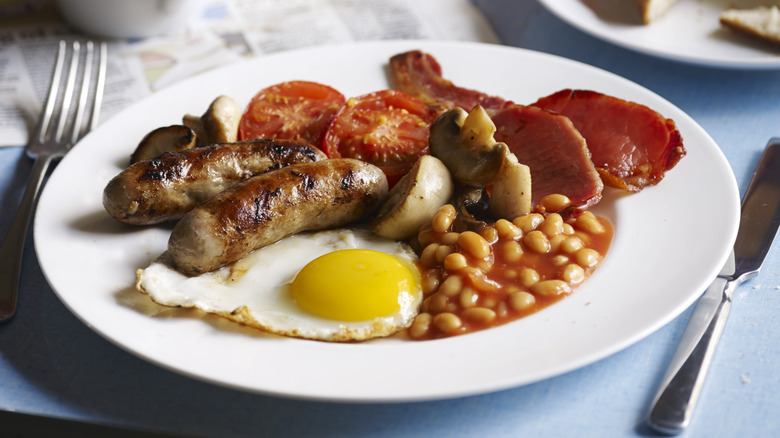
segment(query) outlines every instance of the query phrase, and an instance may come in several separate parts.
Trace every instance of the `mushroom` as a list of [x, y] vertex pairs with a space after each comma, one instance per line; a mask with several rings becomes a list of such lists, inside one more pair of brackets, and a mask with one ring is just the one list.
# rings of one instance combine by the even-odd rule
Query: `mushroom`
[[241, 109], [233, 99], [227, 96], [221, 95], [216, 98], [210, 105], [204, 114], [200, 117], [188, 114], [183, 117], [183, 124], [191, 128], [197, 134], [197, 146], [204, 146], [221, 143], [232, 143], [237, 141], [238, 133], [238, 126], [242, 114]]
[[429, 148], [432, 155], [439, 157], [458, 181], [469, 186], [484, 187], [491, 185], [489, 207], [491, 214], [496, 217], [511, 220], [518, 216], [531, 213], [531, 175], [528, 166], [521, 164], [505, 143], [497, 142], [493, 136], [496, 131], [496, 126], [482, 106], [477, 105], [468, 113], [460, 108], [451, 109], [444, 113], [432, 124], [430, 132]]
[[437, 210], [442, 206], [446, 204], [452, 195], [454, 188], [450, 173], [444, 164], [437, 158], [429, 155], [422, 155], [412, 168], [390, 191], [387, 199], [380, 209], [371, 226], [372, 231], [379, 236], [397, 240], [405, 240], [414, 237], [422, 225], [430, 222]]
[[485, 188], [481, 188], [466, 186], [462, 186], [458, 189], [454, 199], [454, 204], [457, 214], [454, 229], [459, 232], [468, 231], [472, 231], [479, 232], [490, 224], [496, 221], [490, 214], [488, 205], [489, 201], [488, 195]]
[[170, 126], [158, 128], [148, 133], [140, 142], [131, 156], [130, 160], [130, 164], [158, 156], [166, 152], [177, 152], [193, 148], [196, 144], [196, 136], [194, 131], [189, 127], [182, 125], [172, 125]]
[[490, 211], [493, 216], [510, 220], [530, 213], [532, 209], [531, 173], [529, 166], [519, 163], [515, 155], [507, 150], [504, 159], [491, 187], [489, 205]]
[[493, 136], [496, 130], [495, 125], [481, 105], [477, 105], [468, 113], [461, 108], [455, 108], [447, 111], [435, 120], [430, 129], [429, 148], [431, 154], [441, 159], [450, 171], [455, 179], [467, 185], [482, 187], [489, 185], [501, 168], [508, 147], [503, 143], [496, 142]]

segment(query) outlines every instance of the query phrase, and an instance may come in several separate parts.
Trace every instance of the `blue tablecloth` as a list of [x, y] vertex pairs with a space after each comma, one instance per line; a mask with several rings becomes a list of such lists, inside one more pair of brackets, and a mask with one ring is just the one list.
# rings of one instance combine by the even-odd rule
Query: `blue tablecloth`
[[[257, 436], [443, 436], [536, 437], [587, 436], [610, 437], [655, 435], [645, 424], [648, 407], [689, 317], [690, 310], [639, 343], [587, 367], [538, 383], [501, 392], [452, 400], [403, 404], [334, 404], [283, 399], [235, 391], [169, 372], [134, 356], [106, 341], [73, 316], [55, 296], [39, 268], [30, 234], [22, 273], [21, 314], [0, 328], [0, 409], [196, 436], [242, 437]], [[707, 68], [672, 62], [620, 48], [580, 32], [556, 18], [535, 2], [524, 0], [474, 0], [493, 25], [503, 44], [546, 52], [581, 61], [615, 73], [647, 87], [681, 108], [709, 132], [730, 162], [743, 193], [766, 140], [780, 134], [780, 71], [749, 71]], [[757, 437], [780, 436], [780, 317], [780, 253], [772, 249], [759, 277], [740, 287], [693, 422], [683, 436], [697, 437], [734, 436]], [[7, 232], [31, 165], [20, 148], [0, 148], [0, 235]]]

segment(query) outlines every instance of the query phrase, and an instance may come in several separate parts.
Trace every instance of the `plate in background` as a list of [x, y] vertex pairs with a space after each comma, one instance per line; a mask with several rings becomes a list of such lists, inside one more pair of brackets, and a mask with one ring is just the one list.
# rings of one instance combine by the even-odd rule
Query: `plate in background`
[[749, 7], [759, 4], [760, 0], [680, 0], [669, 9], [664, 16], [647, 25], [641, 24], [636, 0], [538, 0], [542, 5], [559, 18], [586, 33], [614, 44], [650, 55], [677, 61], [712, 67], [747, 69], [780, 69], [780, 49], [733, 33], [719, 24], [719, 14], [729, 7]]

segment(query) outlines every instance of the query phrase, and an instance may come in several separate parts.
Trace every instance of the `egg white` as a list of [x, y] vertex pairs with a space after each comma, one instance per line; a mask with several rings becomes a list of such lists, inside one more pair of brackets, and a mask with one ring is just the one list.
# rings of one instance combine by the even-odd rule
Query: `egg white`
[[192, 277], [182, 274], [173, 267], [168, 252], [164, 253], [147, 268], [138, 270], [136, 288], [151, 297], [156, 303], [167, 306], [195, 308], [250, 326], [281, 335], [326, 341], [355, 341], [390, 335], [409, 326], [418, 312], [423, 297], [419, 285], [410, 293], [403, 293], [399, 299], [400, 310], [389, 316], [363, 321], [337, 321], [314, 315], [299, 307], [289, 290], [290, 283], [304, 266], [319, 256], [338, 250], [359, 248], [376, 250], [394, 256], [408, 265], [419, 279], [419, 273], [414, 265], [417, 256], [408, 245], [393, 240], [382, 238], [364, 229], [341, 229], [294, 235], [268, 246], [254, 251], [237, 262], [214, 271]]

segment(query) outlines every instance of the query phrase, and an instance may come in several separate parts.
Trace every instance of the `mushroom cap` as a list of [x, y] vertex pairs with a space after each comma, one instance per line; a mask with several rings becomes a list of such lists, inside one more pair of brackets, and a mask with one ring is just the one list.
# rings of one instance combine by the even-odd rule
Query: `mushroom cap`
[[386, 200], [378, 212], [371, 226], [372, 231], [378, 235], [397, 240], [405, 240], [413, 238], [425, 223], [429, 223], [439, 208], [448, 202], [453, 193], [454, 187], [449, 171], [440, 160], [430, 155], [422, 155], [411, 169], [390, 191]]
[[212, 144], [227, 143], [231, 143], [237, 141], [238, 135], [238, 127], [242, 113], [241, 109], [233, 99], [224, 95], [220, 95], [212, 102], [201, 117], [188, 114], [183, 117], [183, 124], [194, 130], [197, 135], [198, 141], [198, 146], [207, 146]]
[[446, 111], [434, 121], [430, 129], [429, 147], [430, 153], [440, 159], [447, 167], [455, 179], [464, 184], [477, 187], [483, 187], [489, 185], [498, 173], [501, 167], [508, 149], [505, 144], [495, 141], [493, 135], [496, 131], [496, 127], [483, 107], [477, 105], [468, 113], [461, 108], [456, 108]]
[[190, 128], [183, 125], [173, 125], [165, 127], [160, 127], [150, 132], [141, 140], [131, 156], [130, 160], [130, 164], [159, 156], [160, 155], [167, 152], [176, 152], [190, 149], [196, 146], [196, 133]]

